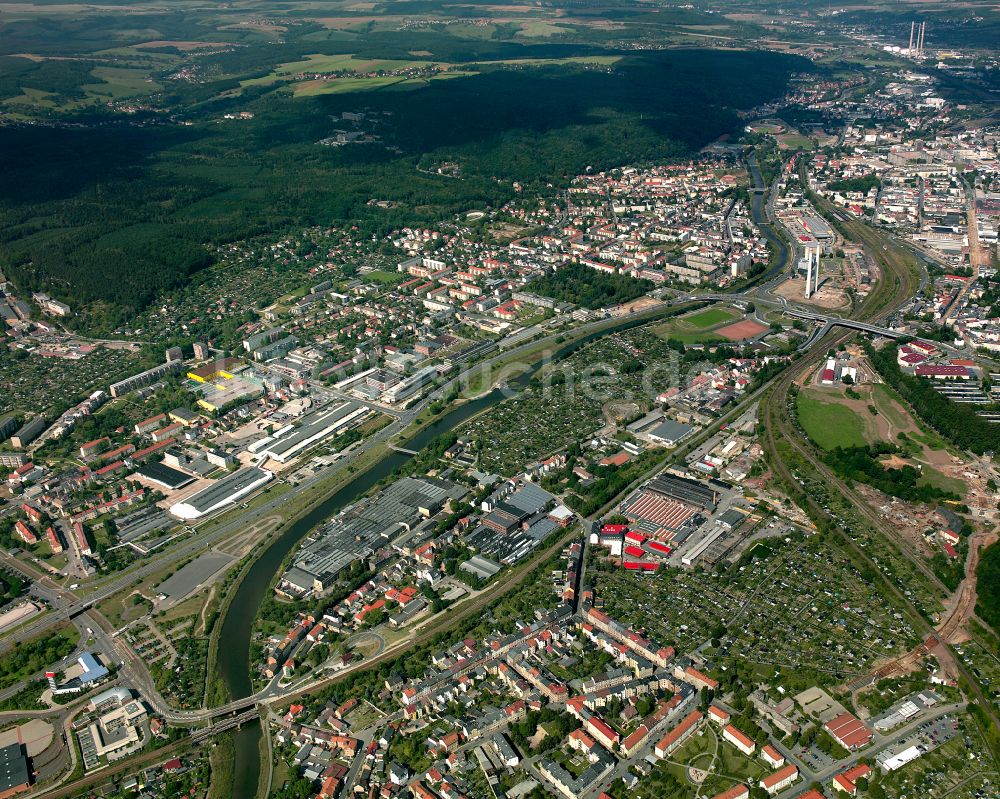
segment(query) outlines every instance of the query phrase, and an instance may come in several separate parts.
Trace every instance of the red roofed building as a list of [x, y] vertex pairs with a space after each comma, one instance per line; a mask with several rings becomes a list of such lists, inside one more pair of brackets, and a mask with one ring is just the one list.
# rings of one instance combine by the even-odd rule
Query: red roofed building
[[630, 544], [624, 547], [625, 554], [636, 558], [643, 558], [645, 555], [645, 553], [640, 547]]
[[134, 427], [136, 433], [140, 435], [159, 428], [167, 419], [165, 412], [159, 414], [137, 423]]
[[746, 799], [749, 795], [749, 789], [744, 784], [739, 784], [723, 792], [716, 795], [713, 799]]
[[87, 556], [91, 556], [92, 552], [83, 527], [81, 523], [74, 521], [72, 525], [74, 538], [80, 553]]
[[584, 728], [600, 743], [610, 750], [616, 745], [620, 739], [620, 735], [598, 716], [590, 716], [584, 722]]
[[760, 758], [774, 768], [781, 768], [785, 763], [785, 759], [783, 755], [771, 745], [766, 745], [761, 749]]
[[170, 438], [163, 441], [158, 442], [146, 448], [136, 451], [132, 457], [133, 462], [142, 462], [145, 458], [174, 443], [177, 440], [174, 438]]
[[619, 467], [631, 460], [631, 455], [624, 451], [622, 451], [614, 455], [610, 455], [603, 458], [599, 461], [599, 466], [606, 466]]
[[666, 556], [673, 552], [672, 548], [661, 542], [652, 540], [647, 543], [647, 544], [654, 552]]
[[418, 780], [410, 783], [408, 787], [417, 799], [438, 799], [438, 795], [429, 789], [420, 781]]
[[756, 749], [756, 743], [733, 725], [729, 723], [723, 730], [722, 735], [724, 739], [732, 744], [747, 757], [752, 756]]
[[811, 789], [804, 793], [799, 795], [796, 799], [827, 799], [817, 789]]
[[620, 747], [623, 753], [628, 756], [644, 742], [650, 731], [645, 724], [640, 724], [638, 728], [623, 740]]
[[379, 599], [374, 602], [363, 606], [355, 615], [355, 620], [359, 623], [363, 622], [367, 615], [384, 607], [385, 603], [385, 599]]
[[46, 530], [46, 538], [53, 553], [58, 554], [63, 551], [63, 545], [57, 533], [53, 527], [49, 526]]
[[683, 672], [675, 675], [700, 689], [705, 688], [712, 690], [718, 688], [719, 683], [715, 680], [703, 674], [692, 666], [688, 666]]
[[938, 534], [949, 543], [955, 545], [959, 543], [960, 539], [960, 535], [956, 533], [950, 529], [945, 529]]
[[109, 437], [104, 437], [90, 441], [81, 445], [79, 452], [81, 458], [85, 458], [92, 457], [104, 449], [110, 442]]
[[715, 723], [722, 725], [728, 724], [731, 717], [731, 714], [716, 705], [711, 705], [708, 709], [708, 718]]
[[916, 376], [932, 379], [947, 380], [969, 380], [972, 376], [968, 369], [964, 366], [944, 365], [919, 365], [916, 369]]
[[663, 758], [674, 752], [697, 728], [704, 716], [698, 711], [693, 711], [664, 736], [654, 747], [654, 753], [659, 758]]
[[15, 524], [14, 528], [16, 533], [21, 540], [28, 545], [32, 545], [36, 544], [38, 540], [34, 533], [27, 526], [23, 521], [19, 520]]
[[761, 779], [759, 785], [770, 795], [774, 795], [792, 784], [798, 779], [799, 773], [797, 767], [793, 764], [789, 764], [768, 776]]
[[568, 739], [568, 744], [570, 748], [580, 751], [589, 752], [596, 746], [596, 742], [582, 729], [576, 729], [569, 734]]
[[110, 474], [116, 473], [125, 469], [125, 465], [123, 461], [117, 461], [94, 471], [94, 474], [100, 477], [106, 476]]
[[650, 573], [657, 571], [659, 567], [659, 563], [650, 562], [628, 561], [624, 561], [624, 569], [632, 571], [638, 571]]
[[871, 742], [872, 734], [870, 730], [852, 714], [844, 712], [825, 724], [824, 727], [840, 745], [849, 750], [853, 750], [866, 746]]
[[871, 768], [865, 764], [859, 764], [833, 777], [832, 784], [834, 789], [853, 797], [857, 795], [857, 787], [856, 783], [858, 779], [867, 778], [872, 772]]

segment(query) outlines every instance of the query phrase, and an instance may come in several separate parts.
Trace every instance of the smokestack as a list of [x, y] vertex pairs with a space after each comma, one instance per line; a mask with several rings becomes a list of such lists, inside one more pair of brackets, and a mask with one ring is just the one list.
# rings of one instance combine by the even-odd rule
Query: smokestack
[[908, 53], [912, 55], [913, 51], [914, 44], [915, 28], [916, 24], [915, 21], [911, 21], [911, 27], [910, 36], [909, 40]]
[[918, 55], [923, 58], [924, 50], [924, 41], [925, 37], [926, 22], [921, 22], [918, 50]]

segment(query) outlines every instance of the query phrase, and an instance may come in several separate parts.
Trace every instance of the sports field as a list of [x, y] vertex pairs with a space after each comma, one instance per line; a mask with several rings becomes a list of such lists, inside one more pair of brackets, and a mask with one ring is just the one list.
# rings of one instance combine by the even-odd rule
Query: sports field
[[704, 330], [735, 319], [739, 314], [735, 310], [728, 308], [716, 306], [679, 318], [678, 323], [686, 326]]
[[725, 334], [726, 326], [741, 325], [746, 320], [741, 320], [742, 313], [734, 308], [716, 305], [677, 318], [655, 328], [655, 332], [662, 338], [678, 340], [685, 344], [704, 344], [719, 343], [731, 339]]
[[740, 341], [754, 337], [768, 330], [768, 327], [760, 323], [750, 319], [745, 319], [725, 326], [714, 331], [730, 341]]

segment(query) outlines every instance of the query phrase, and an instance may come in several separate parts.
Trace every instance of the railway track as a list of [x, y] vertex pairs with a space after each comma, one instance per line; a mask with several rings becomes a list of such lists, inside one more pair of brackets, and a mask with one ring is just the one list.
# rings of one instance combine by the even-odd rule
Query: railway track
[[[762, 402], [761, 417], [765, 420], [763, 441], [771, 470], [790, 488], [802, 484], [782, 456], [782, 444], [787, 447], [855, 508], [867, 522], [937, 587], [943, 587], [939, 579], [901, 543], [900, 539], [856, 493], [834, 475], [803, 439], [795, 423], [790, 401], [791, 387], [800, 376], [817, 367], [825, 352], [843, 343], [854, 334], [832, 331], [815, 343], [800, 361], [780, 375]], [[970, 672], [949, 648], [950, 639], [960, 630], [976, 594], [963, 580], [957, 599], [936, 627], [929, 622], [906, 594], [885, 575], [876, 562], [813, 496], [803, 492], [800, 501], [810, 518], [826, 520], [855, 558], [871, 567], [885, 593], [904, 609], [923, 639], [918, 646], [864, 678], [865, 683], [887, 676], [909, 663], [916, 663], [930, 652], [937, 652], [966, 683], [977, 702], [996, 729], [1000, 727], [996, 710]], [[906, 251], [861, 222], [849, 229], [879, 264], [883, 277], [855, 318], [868, 322], [882, 321], [912, 296], [919, 286], [919, 277], [906, 267]]]

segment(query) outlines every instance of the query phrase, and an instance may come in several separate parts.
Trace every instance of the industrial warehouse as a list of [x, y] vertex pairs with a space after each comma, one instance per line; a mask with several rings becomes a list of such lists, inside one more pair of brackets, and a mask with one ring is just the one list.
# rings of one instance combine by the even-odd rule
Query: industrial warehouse
[[334, 407], [314, 413], [305, 418], [300, 426], [288, 425], [275, 432], [273, 436], [264, 439], [251, 447], [250, 451], [261, 459], [270, 458], [282, 464], [287, 463], [301, 454], [307, 449], [328, 437], [339, 434], [358, 424], [373, 411], [357, 402], [345, 402]]
[[401, 534], [412, 530], [423, 520], [430, 519], [451, 501], [461, 499], [468, 491], [463, 487], [447, 481], [429, 477], [415, 478], [406, 477], [399, 480], [373, 497], [345, 511], [325, 526], [302, 548], [292, 567], [283, 574], [279, 582], [279, 591], [286, 595], [298, 597], [327, 590], [342, 569], [356, 560], [367, 557], [379, 547], [388, 543]]
[[180, 519], [192, 520], [229, 506], [268, 482], [274, 477], [270, 471], [255, 467], [248, 467], [236, 471], [183, 501], [172, 505], [169, 512]]

